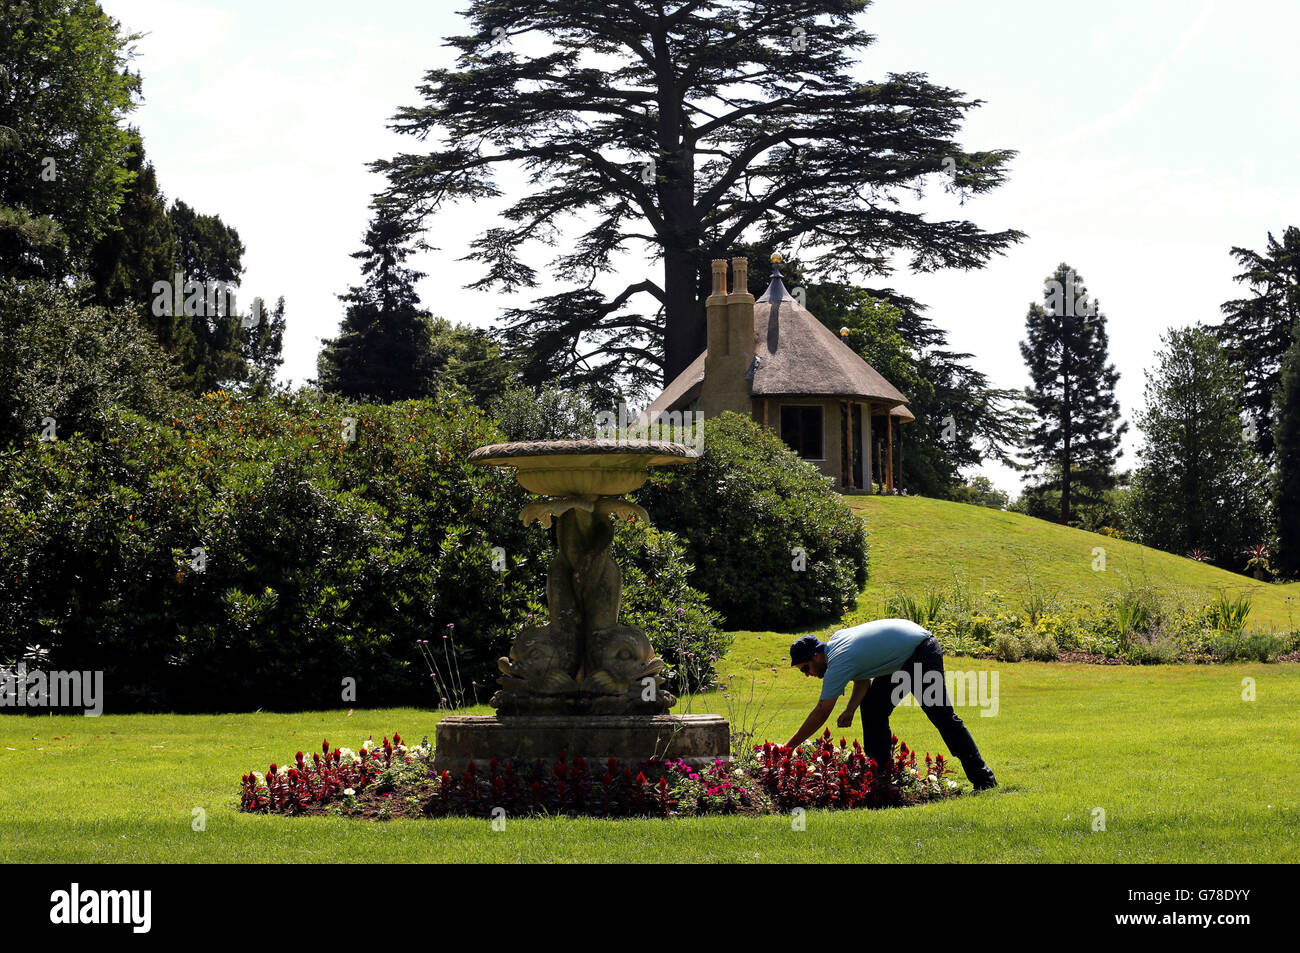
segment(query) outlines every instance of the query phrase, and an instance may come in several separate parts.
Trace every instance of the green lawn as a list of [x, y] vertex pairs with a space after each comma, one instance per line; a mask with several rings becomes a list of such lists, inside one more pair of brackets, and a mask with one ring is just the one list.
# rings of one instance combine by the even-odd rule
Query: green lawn
[[[196, 716], [0, 716], [0, 845], [9, 859], [38, 862], [457, 861], [792, 862], [805, 861], [1292, 861], [1300, 859], [1300, 789], [1296, 788], [1300, 668], [1292, 665], [1117, 667], [1025, 663], [999, 666], [999, 715], [964, 714], [1004, 787], [1001, 791], [928, 806], [879, 812], [811, 813], [802, 832], [782, 818], [715, 818], [662, 821], [512, 820], [498, 833], [486, 821], [463, 820], [375, 822], [247, 816], [236, 812], [238, 775], [329, 740], [354, 747], [369, 734], [432, 735], [437, 716], [414, 710]], [[811, 706], [816, 687], [778, 665], [787, 637], [743, 633], [731, 657], [730, 700], [715, 693], [690, 700], [689, 708], [729, 713], [736, 723], [752, 723], [757, 708], [771, 737], [783, 740]], [[896, 734], [921, 750], [940, 751], [938, 736], [917, 708], [901, 708], [893, 718]], [[1241, 700], [1243, 677], [1257, 682], [1257, 701]], [[206, 810], [206, 831], [191, 830], [194, 808]], [[1093, 809], [1106, 811], [1106, 831], [1092, 831]], [[753, 681], [755, 698], [746, 717], [740, 713]], [[949, 668], [991, 664], [953, 658]]]
[[[810, 814], [803, 832], [783, 818], [710, 818], [663, 821], [512, 820], [498, 833], [485, 820], [375, 822], [247, 816], [236, 811], [238, 776], [315, 748], [323, 738], [355, 748], [369, 734], [433, 735], [437, 715], [414, 709], [202, 716], [0, 717], [0, 845], [10, 859], [49, 862], [366, 861], [575, 862], [1024, 861], [1103, 862], [1300, 861], [1300, 763], [1300, 667], [1293, 664], [1141, 667], [989, 662], [953, 657], [948, 668], [997, 670], [1000, 712], [993, 718], [967, 708], [962, 714], [1004, 787], [996, 792], [904, 810]], [[1270, 586], [1144, 547], [989, 509], [917, 498], [857, 498], [848, 502], [869, 521], [873, 544], [871, 581], [858, 609], [835, 628], [878, 614], [881, 599], [900, 586], [911, 591], [948, 584], [956, 573], [972, 588], [1017, 592], [1032, 584], [1064, 597], [1098, 595], [1130, 583], [1252, 592], [1255, 624], [1293, 627], [1300, 614], [1300, 585]], [[814, 703], [817, 686], [787, 668], [788, 635], [743, 632], [721, 668], [728, 690], [681, 700], [677, 711], [723, 712], [735, 728], [783, 742]], [[937, 734], [917, 708], [906, 707], [894, 716], [895, 733], [921, 751], [942, 751]], [[1107, 572], [1091, 571], [1096, 545], [1107, 549]], [[195, 808], [206, 811], [206, 831], [191, 830]], [[1257, 701], [1242, 700], [1245, 678], [1255, 679]], [[1105, 831], [1092, 830], [1097, 808], [1105, 810]]]
[[[1098, 596], [1132, 585], [1194, 589], [1209, 596], [1221, 588], [1233, 595], [1247, 591], [1254, 601], [1250, 625], [1290, 630], [1300, 626], [1300, 582], [1276, 586], [1137, 544], [990, 508], [917, 497], [845, 496], [848, 506], [865, 517], [871, 537], [870, 579], [857, 611], [839, 625], [848, 625], [879, 614], [881, 600], [901, 588], [917, 595], [928, 588], [951, 585], [955, 575], [973, 589], [1023, 593], [1031, 585], [1064, 598]], [[1105, 549], [1105, 572], [1093, 571], [1095, 546]]]

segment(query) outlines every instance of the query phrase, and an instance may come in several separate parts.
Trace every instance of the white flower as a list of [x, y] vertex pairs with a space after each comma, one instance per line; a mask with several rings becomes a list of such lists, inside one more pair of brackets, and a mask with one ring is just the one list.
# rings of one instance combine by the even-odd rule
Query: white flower
[[344, 795], [350, 797], [355, 795], [355, 792], [353, 788], [349, 787], [344, 790]]
[[949, 791], [958, 789], [958, 784], [952, 780], [947, 780], [947, 787]]
[[342, 747], [337, 749], [341, 763], [357, 763], [361, 760], [358, 754], [350, 748]]
[[937, 783], [937, 777], [933, 774], [929, 774], [927, 780], [931, 783]]
[[909, 768], [909, 773], [914, 777], [919, 777], [919, 773], [917, 769], [913, 767], [914, 768]]

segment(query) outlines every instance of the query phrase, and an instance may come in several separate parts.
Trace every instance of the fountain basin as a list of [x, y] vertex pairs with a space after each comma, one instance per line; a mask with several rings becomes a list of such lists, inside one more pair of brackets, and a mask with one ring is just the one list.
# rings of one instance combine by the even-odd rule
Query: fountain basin
[[490, 445], [476, 449], [467, 458], [476, 465], [514, 467], [518, 484], [531, 492], [546, 496], [617, 496], [639, 489], [647, 481], [649, 467], [687, 463], [696, 457], [683, 445], [660, 441], [624, 441], [609, 439], [586, 439], [580, 440], [519, 442]]

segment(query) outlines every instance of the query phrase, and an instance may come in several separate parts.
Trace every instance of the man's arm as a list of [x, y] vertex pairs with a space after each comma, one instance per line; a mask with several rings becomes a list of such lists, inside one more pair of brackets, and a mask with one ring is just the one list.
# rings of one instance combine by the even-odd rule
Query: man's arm
[[871, 679], [854, 680], [854, 688], [846, 707], [837, 720], [838, 727], [851, 729], [854, 716], [861, 704], [871, 684]]
[[814, 734], [827, 721], [835, 706], [837, 700], [833, 698], [818, 702], [806, 719], [801, 727], [791, 738], [787, 743], [787, 747], [797, 747]]

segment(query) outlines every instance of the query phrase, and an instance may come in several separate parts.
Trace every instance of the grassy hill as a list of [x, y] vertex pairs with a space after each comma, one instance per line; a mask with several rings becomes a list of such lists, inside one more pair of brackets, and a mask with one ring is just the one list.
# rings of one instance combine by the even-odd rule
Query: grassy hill
[[[1209, 596], [1222, 589], [1232, 595], [1248, 592], [1254, 602], [1249, 625], [1290, 630], [1300, 624], [1300, 583], [1271, 585], [1145, 546], [986, 507], [916, 497], [848, 496], [844, 501], [867, 521], [872, 544], [870, 578], [859, 608], [842, 624], [847, 625], [880, 614], [882, 600], [902, 589], [912, 594], [950, 585], [956, 577], [975, 591], [1024, 592], [1033, 587], [1064, 598], [1100, 597], [1132, 585], [1193, 590]], [[1105, 550], [1105, 571], [1093, 570], [1096, 546]]]

